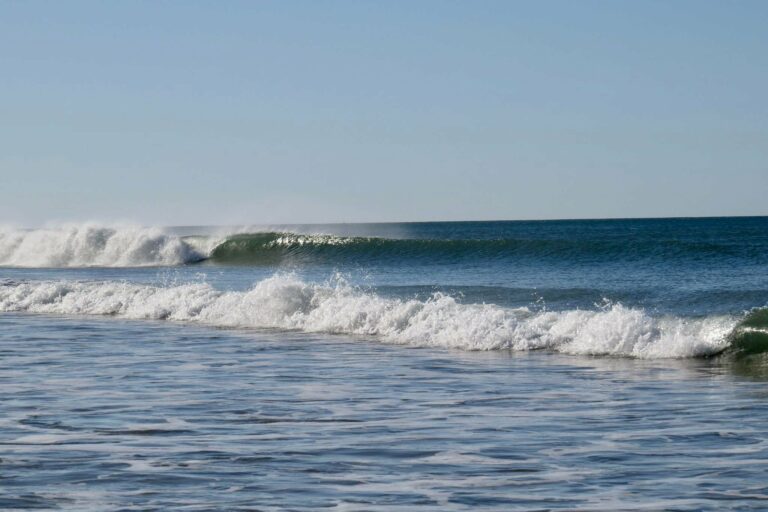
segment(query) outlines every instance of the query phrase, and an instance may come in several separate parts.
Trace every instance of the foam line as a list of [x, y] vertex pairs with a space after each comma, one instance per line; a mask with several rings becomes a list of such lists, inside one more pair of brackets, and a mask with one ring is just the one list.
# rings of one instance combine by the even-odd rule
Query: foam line
[[594, 310], [532, 311], [527, 308], [507, 308], [486, 304], [462, 304], [449, 295], [437, 294], [424, 301], [386, 298], [353, 287], [340, 280], [324, 284], [307, 283], [292, 275], [279, 274], [258, 282], [247, 292], [221, 291], [203, 283], [163, 287], [107, 281], [97, 282], [43, 281], [0, 284], [0, 311], [44, 313], [71, 315], [107, 315], [125, 318], [191, 322], [223, 327], [264, 328], [370, 336], [385, 342], [416, 346], [431, 346], [467, 350], [532, 350], [543, 349], [572, 354], [625, 356], [643, 358], [683, 358], [716, 354], [729, 346], [728, 335], [739, 320], [734, 316], [720, 316], [695, 319], [670, 316], [654, 317], [643, 310], [615, 304]]

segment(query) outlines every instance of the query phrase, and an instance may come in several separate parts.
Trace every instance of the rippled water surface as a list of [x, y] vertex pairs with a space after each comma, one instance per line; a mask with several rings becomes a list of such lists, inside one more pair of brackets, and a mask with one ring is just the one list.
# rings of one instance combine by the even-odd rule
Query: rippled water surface
[[639, 360], [500, 351], [483, 353], [405, 347], [324, 335], [237, 331], [167, 323], [6, 314], [0, 317], [0, 508], [86, 510], [478, 510], [764, 510], [768, 505], [768, 392], [765, 381], [716, 360]]

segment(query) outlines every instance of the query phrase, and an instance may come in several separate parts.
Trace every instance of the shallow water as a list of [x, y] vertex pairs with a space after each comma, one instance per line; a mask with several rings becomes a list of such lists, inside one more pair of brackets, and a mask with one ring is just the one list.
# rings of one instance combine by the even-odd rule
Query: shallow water
[[502, 510], [567, 509], [600, 510], [764, 510], [768, 502], [768, 393], [765, 382], [741, 376], [713, 360], [642, 360], [505, 352], [477, 353], [409, 348], [317, 335], [217, 330], [184, 325], [112, 320], [79, 320], [46, 316], [7, 315], [0, 317], [0, 468], [3, 474], [0, 507], [81, 510], [210, 510], [318, 510]]

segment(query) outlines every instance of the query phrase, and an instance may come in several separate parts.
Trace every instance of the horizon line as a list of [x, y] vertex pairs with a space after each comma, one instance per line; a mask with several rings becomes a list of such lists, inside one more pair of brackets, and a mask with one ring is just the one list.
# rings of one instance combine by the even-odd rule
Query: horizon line
[[494, 219], [432, 220], [398, 221], [345, 221], [323, 222], [276, 222], [254, 223], [216, 224], [161, 224], [156, 227], [172, 227], [177, 228], [200, 227], [234, 226], [238, 225], [267, 226], [281, 225], [286, 226], [308, 226], [341, 225], [392, 224], [426, 224], [449, 223], [462, 223], [485, 222], [489, 223], [508, 222], [556, 222], [579, 221], [662, 220], [677, 220], [743, 218], [767, 218], [768, 214], [759, 215], [718, 215], [638, 217], [583, 217], [561, 218], [542, 218]]

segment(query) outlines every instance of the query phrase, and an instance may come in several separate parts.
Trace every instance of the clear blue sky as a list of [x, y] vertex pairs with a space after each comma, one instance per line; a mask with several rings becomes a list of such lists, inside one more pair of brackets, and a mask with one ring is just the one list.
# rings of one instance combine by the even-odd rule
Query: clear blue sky
[[50, 220], [130, 220], [153, 224], [190, 224], [727, 215], [768, 215], [768, 1], [463, 1], [156, 2], [0, 2], [0, 222], [33, 225]]

